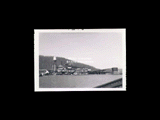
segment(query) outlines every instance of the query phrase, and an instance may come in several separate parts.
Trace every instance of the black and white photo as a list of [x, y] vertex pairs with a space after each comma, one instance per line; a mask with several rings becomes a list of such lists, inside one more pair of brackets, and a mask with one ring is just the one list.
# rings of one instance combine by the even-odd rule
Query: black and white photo
[[35, 91], [107, 91], [114, 90], [116, 91], [121, 90], [126, 91], [126, 29], [77, 29], [73, 30], [69, 29], [55, 30], [49, 29], [51, 30], [45, 30], [35, 29], [34, 40], [34, 75]]

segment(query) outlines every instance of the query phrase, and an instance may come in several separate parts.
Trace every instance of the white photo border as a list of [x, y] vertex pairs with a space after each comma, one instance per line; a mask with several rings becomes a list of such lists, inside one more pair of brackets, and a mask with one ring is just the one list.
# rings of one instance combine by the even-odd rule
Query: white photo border
[[[82, 29], [73, 29], [75, 30], [69, 29], [59, 29], [55, 30], [49, 29], [42, 30], [38, 29], [34, 29], [34, 61], [34, 91], [126, 91], [126, 30], [125, 28], [123, 29]], [[122, 34], [122, 51], [123, 49], [122, 58], [123, 62], [122, 75], [123, 76], [122, 81], [122, 88], [39, 88], [39, 33], [106, 33], [108, 32], [117, 32]]]

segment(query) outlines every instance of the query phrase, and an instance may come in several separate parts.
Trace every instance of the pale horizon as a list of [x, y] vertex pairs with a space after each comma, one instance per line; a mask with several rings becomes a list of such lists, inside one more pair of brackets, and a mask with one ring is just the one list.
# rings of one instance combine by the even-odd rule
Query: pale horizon
[[111, 32], [109, 33], [40, 33], [39, 36], [39, 55], [50, 56], [62, 57], [67, 59], [72, 58], [69, 60], [79, 61], [83, 61], [81, 62], [80, 62], [94, 67], [100, 69], [112, 68], [113, 67], [123, 68], [122, 61], [122, 33]]

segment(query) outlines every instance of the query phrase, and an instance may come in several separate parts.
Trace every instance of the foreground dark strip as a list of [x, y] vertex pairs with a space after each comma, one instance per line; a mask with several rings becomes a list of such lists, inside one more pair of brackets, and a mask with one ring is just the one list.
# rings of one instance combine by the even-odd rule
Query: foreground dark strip
[[114, 81], [110, 82], [106, 84], [101, 85], [94, 88], [111, 88], [122, 87], [122, 78], [121, 78], [119, 79], [118, 79]]

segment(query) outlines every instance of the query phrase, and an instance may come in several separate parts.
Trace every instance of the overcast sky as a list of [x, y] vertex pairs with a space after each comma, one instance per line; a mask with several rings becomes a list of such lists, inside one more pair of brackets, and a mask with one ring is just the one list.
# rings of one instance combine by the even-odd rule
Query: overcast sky
[[119, 33], [114, 32], [116, 33], [111, 32], [113, 33], [40, 33], [39, 36], [39, 54], [41, 55], [50, 56], [54, 56], [67, 58], [87, 64], [95, 67], [101, 69], [109, 68], [114, 67], [122, 68], [122, 35]]

